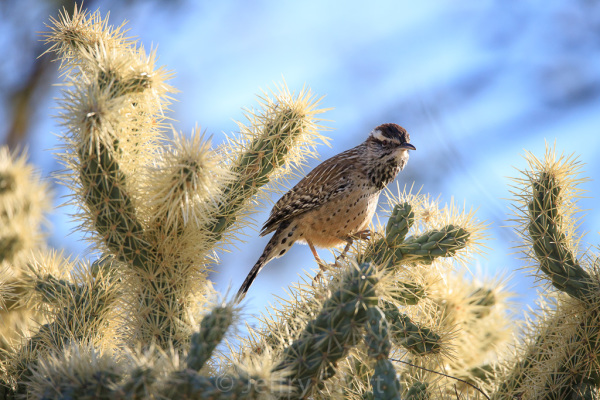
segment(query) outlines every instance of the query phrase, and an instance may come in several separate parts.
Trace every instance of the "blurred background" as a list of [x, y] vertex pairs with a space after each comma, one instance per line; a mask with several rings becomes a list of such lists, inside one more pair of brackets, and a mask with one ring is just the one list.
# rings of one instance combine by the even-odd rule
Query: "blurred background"
[[[316, 1], [160, 1], [87, 0], [84, 7], [110, 14], [110, 23], [117, 25], [127, 19], [131, 35], [137, 36], [146, 48], [158, 45], [159, 61], [177, 74], [170, 83], [180, 90], [170, 116], [176, 129], [190, 134], [196, 123], [220, 144], [224, 134], [236, 131], [235, 120], [243, 119], [242, 108], [256, 105], [256, 94], [285, 80], [293, 92], [307, 85], [318, 95], [325, 95], [321, 106], [334, 108], [324, 115], [332, 147], [320, 146], [320, 161], [362, 142], [373, 127], [386, 122], [395, 122], [407, 128], [417, 149], [397, 183], [410, 186], [439, 198], [442, 204], [451, 200], [477, 210], [477, 217], [490, 223], [487, 255], [477, 256], [468, 268], [479, 277], [510, 276], [509, 285], [523, 305], [533, 305], [537, 283], [525, 269], [518, 250], [519, 238], [510, 227], [510, 178], [526, 165], [522, 157], [526, 150], [543, 157], [546, 142], [555, 143], [559, 152], [579, 154], [586, 176], [600, 179], [600, 2], [591, 0], [415, 2], [403, 1]], [[57, 135], [61, 132], [54, 98], [58, 96], [58, 66], [47, 57], [36, 58], [45, 50], [39, 36], [50, 16], [56, 16], [60, 7], [73, 8], [73, 1], [25, 0], [0, 2], [0, 129], [0, 140], [12, 147], [27, 146], [32, 160], [47, 178], [61, 168], [50, 150], [59, 146]], [[307, 246], [295, 246], [286, 256], [268, 264], [248, 293], [246, 313], [256, 314], [285, 293], [284, 289], [303, 272], [317, 267]], [[220, 255], [222, 262], [213, 276], [219, 292], [235, 292], [269, 240], [257, 235], [273, 203], [261, 205], [243, 243]], [[92, 257], [69, 215], [73, 210], [62, 206], [51, 217], [51, 245], [80, 257]], [[589, 232], [582, 244], [582, 249], [599, 242], [600, 211], [594, 199], [600, 198], [600, 186], [592, 179], [582, 185], [591, 196], [580, 201], [581, 208], [589, 211], [581, 221], [580, 232]], [[56, 185], [56, 206], [64, 202], [67, 189]], [[331, 254], [322, 249], [321, 256], [332, 261]], [[320, 162], [312, 159], [309, 169]]]

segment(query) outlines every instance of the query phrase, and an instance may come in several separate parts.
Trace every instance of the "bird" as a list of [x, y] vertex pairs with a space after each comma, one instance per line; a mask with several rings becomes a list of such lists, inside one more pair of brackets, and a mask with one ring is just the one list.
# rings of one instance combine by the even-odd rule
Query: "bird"
[[355, 239], [364, 239], [369, 237], [368, 227], [376, 210], [379, 197], [384, 188], [391, 183], [406, 165], [409, 158], [409, 151], [417, 149], [410, 141], [409, 133], [402, 127], [394, 123], [385, 123], [372, 130], [365, 141], [357, 146], [334, 156], [322, 162], [279, 199], [272, 209], [269, 217], [262, 228], [260, 237], [275, 231], [259, 258], [246, 277], [236, 296], [238, 302], [242, 300], [261, 269], [269, 262], [284, 255], [296, 243], [304, 243], [308, 245], [319, 266], [323, 269], [325, 265], [314, 247], [329, 248], [346, 244], [344, 250], [338, 258], [344, 256]]

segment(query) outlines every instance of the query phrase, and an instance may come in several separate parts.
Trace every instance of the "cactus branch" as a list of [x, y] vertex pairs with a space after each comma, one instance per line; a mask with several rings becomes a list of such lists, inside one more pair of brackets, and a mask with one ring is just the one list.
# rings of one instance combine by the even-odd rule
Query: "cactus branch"
[[370, 381], [373, 392], [373, 396], [374, 400], [400, 398], [400, 384], [394, 367], [389, 359], [389, 354], [392, 347], [389, 336], [389, 328], [388, 323], [383, 313], [379, 307], [370, 307], [367, 311], [367, 321], [365, 339], [368, 349], [367, 353], [370, 358], [375, 360], [374, 371]]
[[592, 283], [590, 275], [581, 267], [574, 254], [567, 243], [565, 234], [562, 230], [559, 206], [561, 191], [559, 181], [550, 172], [543, 172], [532, 184], [532, 198], [528, 206], [530, 221], [528, 228], [531, 237], [533, 250], [542, 270], [555, 287], [568, 293], [569, 295], [584, 301], [599, 288]]
[[216, 377], [209, 377], [203, 376], [192, 370], [186, 369], [172, 374], [162, 389], [160, 394], [167, 399], [205, 399], [224, 400], [235, 399], [240, 400], [251, 399], [255, 399], [264, 394], [269, 393], [272, 388], [268, 387], [268, 382], [257, 376], [238, 377], [225, 375]]
[[262, 112], [248, 112], [247, 117], [253, 126], [248, 127], [240, 123], [240, 129], [246, 140], [233, 147], [235, 151], [230, 173], [234, 178], [224, 187], [222, 199], [215, 213], [216, 219], [207, 225], [207, 231], [213, 232], [215, 241], [220, 240], [222, 236], [238, 219], [241, 211], [246, 207], [249, 200], [258, 193], [259, 189], [278, 176], [278, 170], [286, 165], [301, 162], [303, 156], [299, 158], [298, 148], [315, 146], [315, 139], [322, 137], [317, 133], [317, 115], [326, 110], [316, 108], [320, 101], [308, 90], [304, 90], [296, 96], [290, 93], [285, 86], [274, 100], [267, 96], [262, 99]]
[[399, 344], [415, 355], [422, 356], [428, 354], [436, 354], [442, 352], [441, 337], [430, 329], [426, 327], [417, 325], [407, 316], [399, 312], [398, 308], [391, 303], [385, 302], [383, 310], [386, 318], [390, 325], [391, 335]]
[[200, 326], [200, 330], [192, 335], [190, 349], [186, 358], [187, 367], [193, 370], [199, 371], [210, 357], [216, 347], [222, 340], [227, 330], [233, 321], [234, 311], [232, 305], [221, 305], [214, 308], [203, 319]]
[[352, 268], [343, 281], [339, 289], [324, 303], [321, 311], [317, 317], [307, 325], [294, 342], [284, 350], [281, 361], [274, 367], [274, 371], [289, 370], [289, 385], [296, 388], [298, 398], [303, 398], [320, 382], [327, 379], [336, 373], [335, 365], [341, 358], [346, 356], [350, 348], [358, 342], [360, 329], [367, 321], [367, 308], [377, 305], [376, 289], [378, 280], [375, 267], [371, 264], [365, 263], [356, 268]]
[[464, 228], [450, 224], [438, 229], [431, 230], [416, 236], [405, 237], [414, 220], [414, 215], [410, 203], [404, 203], [395, 206], [386, 228], [386, 236], [375, 240], [368, 246], [363, 255], [359, 256], [360, 260], [368, 261], [372, 260], [386, 269], [392, 269], [404, 261], [425, 264], [431, 264], [437, 257], [452, 257], [460, 250], [466, 247], [472, 235]]

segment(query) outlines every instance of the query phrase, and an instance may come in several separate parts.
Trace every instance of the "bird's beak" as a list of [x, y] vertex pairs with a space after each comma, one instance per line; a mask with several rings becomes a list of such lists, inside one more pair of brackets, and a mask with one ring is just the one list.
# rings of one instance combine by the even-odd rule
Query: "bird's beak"
[[398, 147], [410, 150], [416, 150], [416, 147], [413, 145], [409, 143], [406, 143], [402, 144]]

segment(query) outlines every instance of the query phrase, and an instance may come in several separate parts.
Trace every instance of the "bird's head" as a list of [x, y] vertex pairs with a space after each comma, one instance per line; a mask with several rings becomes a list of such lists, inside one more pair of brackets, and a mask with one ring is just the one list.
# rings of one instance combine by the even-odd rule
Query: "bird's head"
[[372, 156], [378, 157], [382, 160], [395, 159], [403, 168], [408, 159], [408, 150], [416, 150], [416, 147], [410, 143], [410, 137], [407, 131], [399, 125], [392, 123], [387, 123], [378, 126], [370, 132], [367, 142], [372, 151]]

